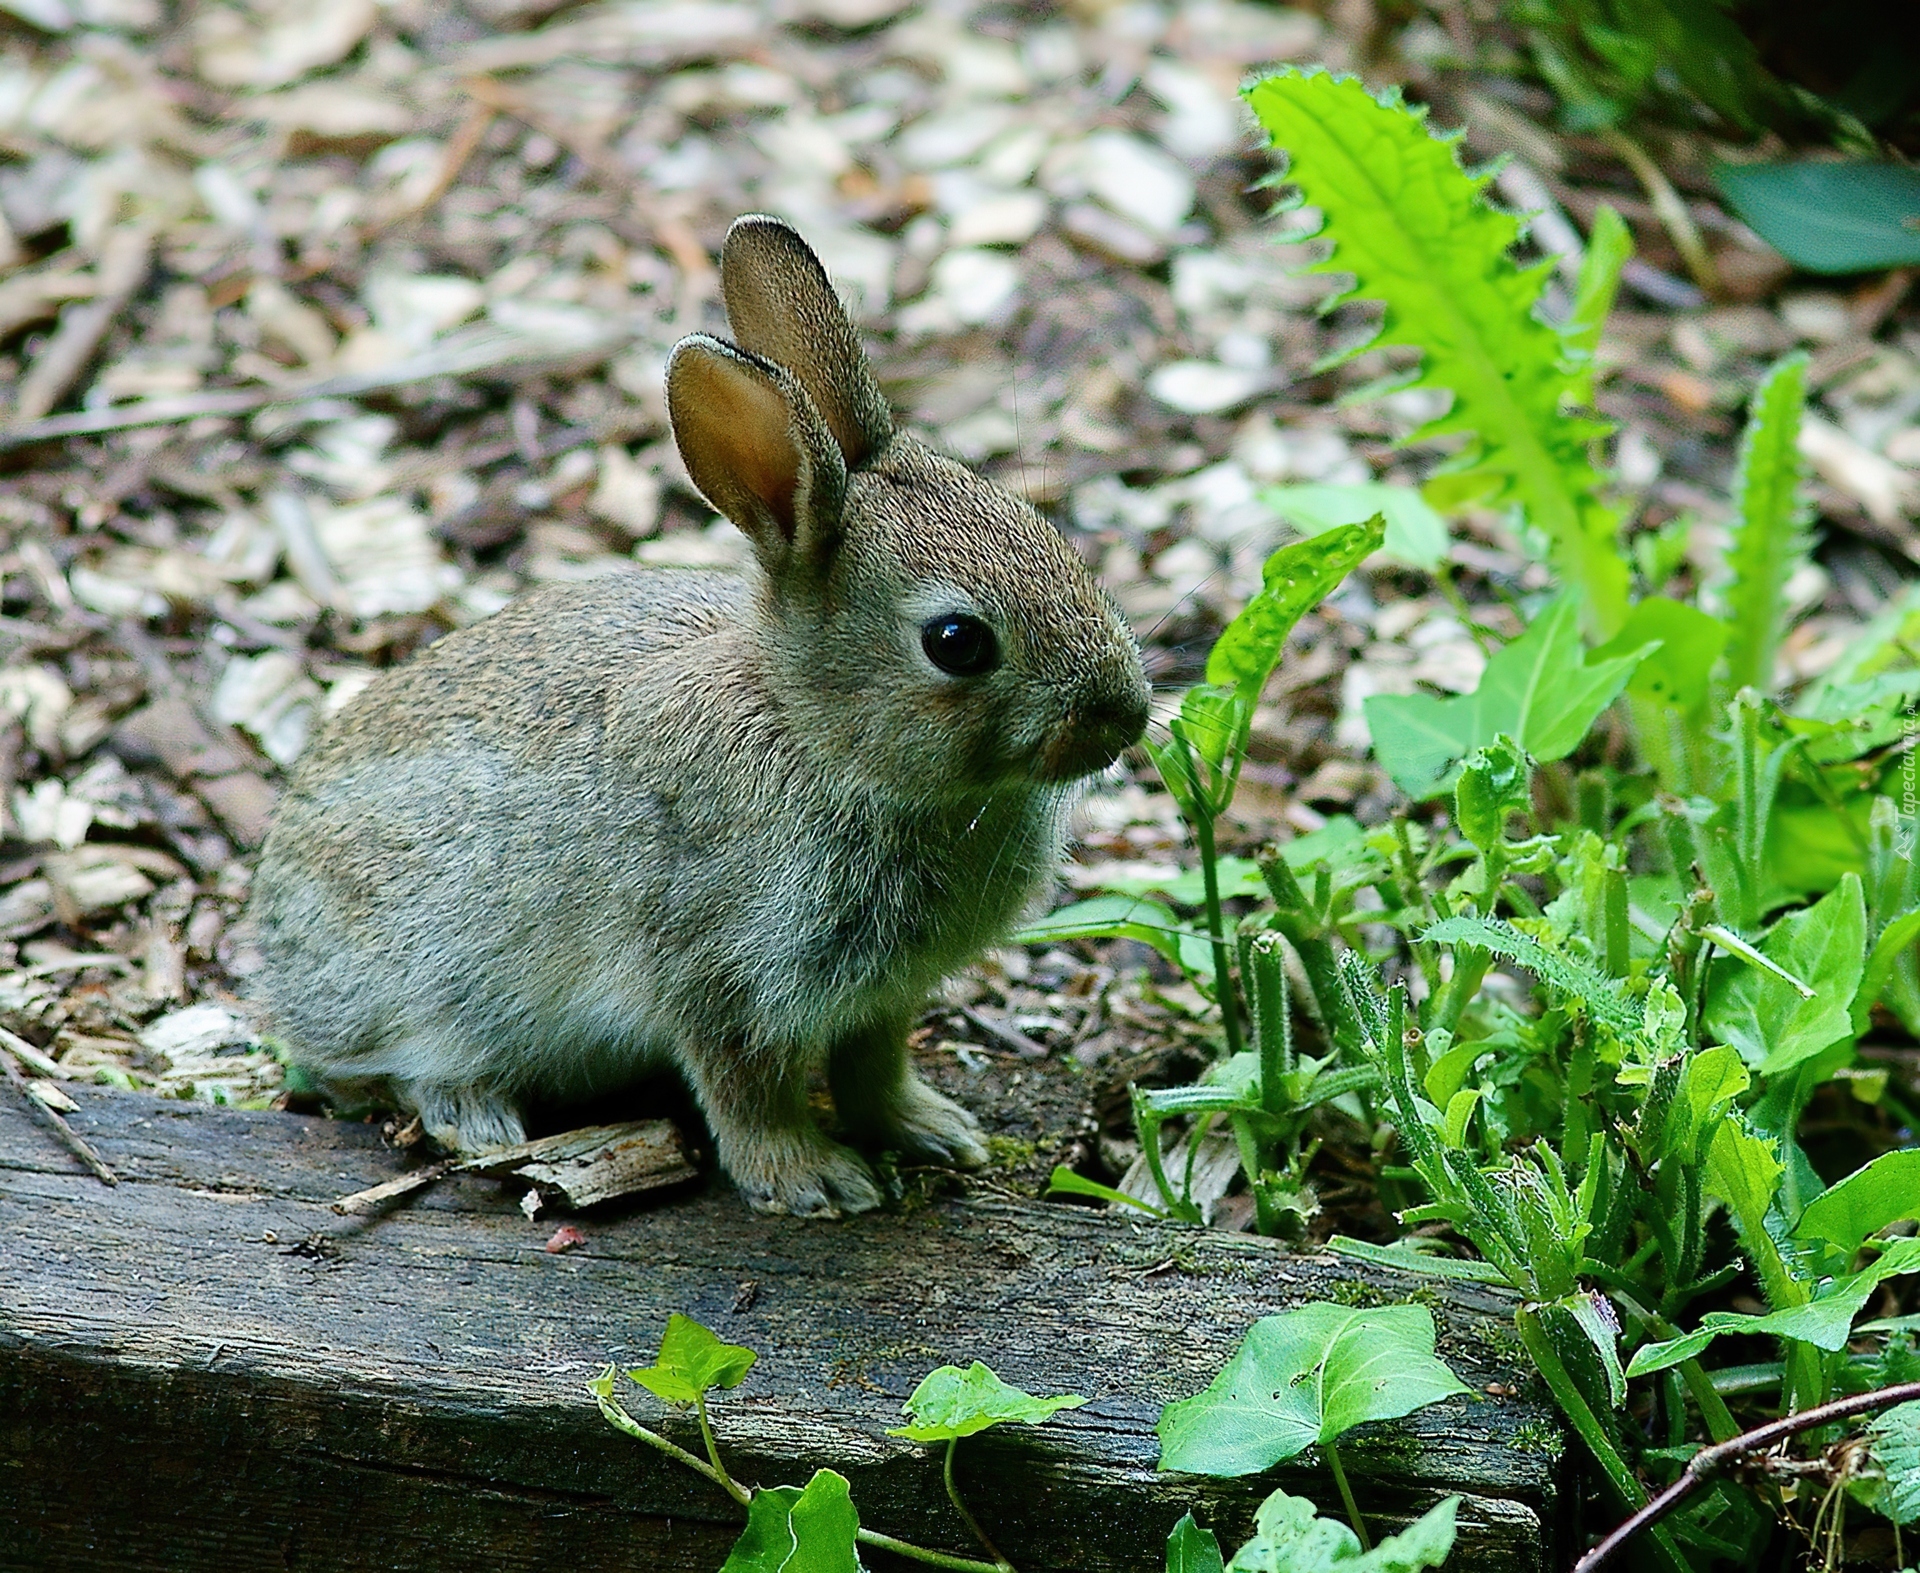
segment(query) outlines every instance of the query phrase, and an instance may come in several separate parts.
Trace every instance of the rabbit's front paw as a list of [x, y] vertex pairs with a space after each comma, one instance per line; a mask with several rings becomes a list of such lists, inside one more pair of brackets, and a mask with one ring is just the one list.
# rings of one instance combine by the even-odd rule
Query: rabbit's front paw
[[989, 1160], [978, 1120], [967, 1110], [909, 1073], [889, 1110], [881, 1117], [877, 1138], [881, 1145], [896, 1148], [908, 1156], [958, 1168], [978, 1168]]
[[758, 1136], [739, 1142], [732, 1154], [723, 1154], [723, 1164], [750, 1205], [757, 1211], [806, 1217], [830, 1218], [874, 1209], [883, 1199], [869, 1168], [855, 1153], [814, 1132], [808, 1138], [786, 1133]]
[[417, 1110], [425, 1133], [444, 1151], [462, 1156], [472, 1156], [525, 1142], [524, 1122], [514, 1104], [499, 1093], [480, 1087], [414, 1083], [405, 1089], [406, 1098]]

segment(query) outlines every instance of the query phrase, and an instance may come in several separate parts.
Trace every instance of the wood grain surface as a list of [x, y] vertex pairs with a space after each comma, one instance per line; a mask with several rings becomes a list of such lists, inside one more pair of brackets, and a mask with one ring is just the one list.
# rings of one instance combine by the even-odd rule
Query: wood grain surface
[[[1009, 1199], [937, 1199], [836, 1224], [755, 1216], [718, 1180], [651, 1204], [573, 1216], [586, 1242], [556, 1255], [543, 1249], [558, 1219], [523, 1217], [518, 1192], [479, 1178], [453, 1179], [382, 1217], [340, 1218], [326, 1204], [404, 1169], [371, 1127], [219, 1109], [76, 1085], [73, 1124], [122, 1177], [103, 1187], [10, 1097], [0, 1107], [0, 1570], [633, 1569], [711, 1573], [723, 1561], [741, 1515], [716, 1487], [604, 1425], [583, 1386], [605, 1362], [647, 1364], [669, 1312], [683, 1311], [762, 1355], [746, 1384], [718, 1398], [715, 1422], [735, 1474], [752, 1483], [800, 1482], [822, 1464], [846, 1474], [867, 1525], [962, 1553], [971, 1548], [940, 1487], [938, 1452], [886, 1437], [906, 1394], [931, 1367], [982, 1359], [1029, 1391], [1090, 1397], [1043, 1428], [1007, 1427], [962, 1443], [957, 1472], [970, 1506], [1023, 1573], [1161, 1569], [1166, 1533], [1189, 1507], [1231, 1546], [1276, 1484], [1333, 1506], [1332, 1480], [1311, 1454], [1259, 1477], [1227, 1482], [1156, 1473], [1154, 1422], [1164, 1402], [1202, 1389], [1256, 1318], [1313, 1298], [1377, 1304], [1417, 1295], [1437, 1313], [1441, 1351], [1477, 1394], [1356, 1433], [1342, 1449], [1362, 1507], [1382, 1530], [1462, 1492], [1460, 1565], [1481, 1573], [1549, 1567], [1564, 1536], [1556, 1426], [1513, 1358], [1509, 1306], [1477, 1288], [1446, 1289], [1335, 1258], [1289, 1255], [1272, 1243]], [[698, 1450], [695, 1425], [627, 1384], [635, 1416]]]

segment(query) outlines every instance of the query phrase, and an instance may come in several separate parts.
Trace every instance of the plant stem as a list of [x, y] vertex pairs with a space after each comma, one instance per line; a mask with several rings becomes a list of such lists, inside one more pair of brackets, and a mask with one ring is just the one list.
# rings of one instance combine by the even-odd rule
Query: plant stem
[[1709, 1434], [1716, 1443], [1725, 1442], [1738, 1434], [1738, 1424], [1733, 1418], [1722, 1396], [1714, 1387], [1710, 1376], [1696, 1358], [1681, 1363], [1679, 1369], [1688, 1391], [1699, 1408]]
[[855, 1540], [956, 1573], [1005, 1573], [1006, 1563], [992, 1563], [924, 1548], [861, 1526], [855, 1530]]
[[[625, 1435], [652, 1445], [724, 1489], [743, 1507], [750, 1503], [752, 1493], [736, 1484], [720, 1465], [716, 1454], [712, 1465], [634, 1420], [619, 1404], [597, 1393], [593, 1394], [604, 1418]], [[855, 1531], [856, 1540], [956, 1573], [1015, 1573], [1004, 1559], [988, 1562], [922, 1547], [862, 1526]], [[977, 1536], [980, 1530], [955, 1497], [955, 1504]], [[715, 1445], [702, 1413], [703, 1427], [710, 1449]], [[948, 1489], [952, 1495], [951, 1464], [949, 1456]], [[983, 1534], [980, 1539], [993, 1551]]]
[[1210, 805], [1197, 800], [1193, 817], [1193, 829], [1201, 856], [1206, 912], [1215, 963], [1215, 993], [1220, 1009], [1229, 1057], [1242, 1052], [1236, 998], [1232, 980], [1231, 959], [1226, 937], [1218, 885], [1213, 817]]
[[950, 1499], [966, 1525], [992, 1559], [997, 1573], [1016, 1573], [1012, 1566], [999, 1551], [967, 1508], [958, 1493], [953, 1474], [955, 1453], [958, 1438], [951, 1438], [948, 1443], [944, 1464], [944, 1482]]
[[748, 1499], [748, 1493], [734, 1482], [722, 1462], [708, 1416], [704, 1391], [696, 1397], [696, 1411], [699, 1425], [713, 1469], [720, 1482], [736, 1500], [744, 1505]]
[[1135, 1088], [1130, 1087], [1136, 1131], [1152, 1177], [1165, 1205], [1167, 1214], [1184, 1221], [1196, 1223], [1200, 1221], [1197, 1211], [1189, 1200], [1176, 1196], [1166, 1173], [1160, 1140], [1161, 1119], [1151, 1114]]
[[1330, 1442], [1322, 1445], [1322, 1451], [1343, 1501], [1351, 1524], [1359, 1540], [1363, 1552], [1370, 1552], [1374, 1547], [1350, 1487], [1337, 1447]]
[[[1602, 1425], [1559, 1358], [1536, 1311], [1524, 1305], [1515, 1311], [1516, 1328], [1533, 1362], [1561, 1408], [1625, 1505], [1636, 1514], [1646, 1503], [1646, 1494], [1615, 1448]], [[1663, 1527], [1653, 1526], [1652, 1533], [1663, 1564], [1674, 1573], [1687, 1573], [1688, 1563]]]
[[614, 1428], [635, 1439], [643, 1441], [664, 1452], [722, 1488], [743, 1507], [750, 1501], [750, 1494], [730, 1479], [725, 1472], [637, 1422], [616, 1401], [595, 1392], [595, 1399], [603, 1416]]
[[1476, 996], [1493, 960], [1491, 952], [1460, 944], [1453, 949], [1453, 971], [1432, 1003], [1432, 1009], [1424, 1031], [1429, 1035], [1438, 1030], [1455, 1031], [1467, 1004]]

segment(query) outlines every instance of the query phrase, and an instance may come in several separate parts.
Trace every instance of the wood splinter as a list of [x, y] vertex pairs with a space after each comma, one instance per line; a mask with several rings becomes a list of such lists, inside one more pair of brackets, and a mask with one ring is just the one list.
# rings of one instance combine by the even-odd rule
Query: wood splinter
[[[118, 1176], [82, 1137], [72, 1130], [55, 1104], [26, 1078], [20, 1068], [20, 1062], [30, 1063], [41, 1056], [29, 1044], [4, 1029], [0, 1029], [0, 1070], [38, 1118], [51, 1129], [66, 1148], [83, 1163], [104, 1185], [118, 1185]], [[31, 1057], [18, 1055], [19, 1048], [27, 1049]]]
[[331, 1204], [331, 1211], [346, 1216], [364, 1215], [430, 1186], [449, 1174], [473, 1173], [496, 1179], [518, 1178], [532, 1184], [544, 1203], [577, 1209], [605, 1201], [681, 1183], [698, 1176], [676, 1126], [665, 1119], [589, 1127], [542, 1138], [466, 1159], [446, 1159], [382, 1184], [342, 1197]]

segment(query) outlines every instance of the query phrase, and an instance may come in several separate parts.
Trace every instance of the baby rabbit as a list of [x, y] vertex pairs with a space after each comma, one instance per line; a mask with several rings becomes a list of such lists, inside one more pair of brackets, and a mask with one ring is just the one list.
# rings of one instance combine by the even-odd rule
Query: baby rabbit
[[671, 426], [691, 479], [752, 543], [747, 571], [654, 570], [541, 589], [382, 675], [335, 718], [298, 764], [265, 842], [250, 911], [264, 958], [258, 988], [297, 1060], [324, 1077], [384, 1080], [442, 1146], [469, 1153], [523, 1140], [523, 1099], [575, 1099], [668, 1063], [684, 1072], [711, 1126], [720, 1162], [756, 1209], [826, 1217], [875, 1207], [881, 1196], [863, 1159], [824, 1136], [808, 1112], [808, 1073], [824, 1065], [842, 1126], [859, 1142], [968, 1167], [986, 1158], [975, 1119], [914, 1074], [904, 1040], [932, 985], [1005, 932], [1055, 868], [1075, 787], [1140, 737], [1149, 693], [1129, 628], [1060, 536], [1023, 503], [894, 429], [886, 404], [820, 262], [790, 226], [755, 214], [731, 226], [720, 276], [735, 343], [696, 333], [677, 344], [666, 370]]

